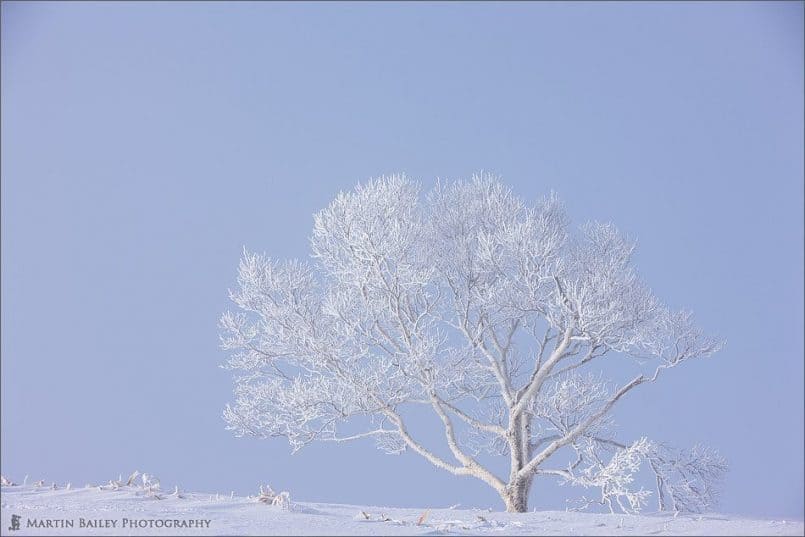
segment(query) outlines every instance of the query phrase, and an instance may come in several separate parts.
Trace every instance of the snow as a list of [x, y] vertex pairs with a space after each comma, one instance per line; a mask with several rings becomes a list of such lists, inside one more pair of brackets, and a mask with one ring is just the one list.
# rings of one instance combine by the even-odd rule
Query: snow
[[[804, 535], [803, 521], [757, 519], [715, 514], [674, 516], [670, 514], [621, 515], [547, 511], [518, 514], [476, 509], [424, 508], [418, 509], [301, 502], [292, 501], [288, 509], [258, 501], [257, 495], [246, 497], [220, 493], [180, 492], [178, 496], [167, 491], [159, 493], [159, 499], [142, 487], [81, 487], [64, 487], [28, 485], [2, 486], [0, 497], [3, 535], [350, 535], [717, 535]], [[185, 524], [199, 520], [202, 527], [146, 527], [155, 524], [164, 525], [175, 519]], [[11, 533], [12, 515], [19, 515], [20, 529]], [[51, 527], [28, 527], [29, 522], [46, 524], [49, 519]], [[65, 527], [65, 520], [72, 521], [73, 527]], [[132, 527], [132, 521], [145, 527]]]

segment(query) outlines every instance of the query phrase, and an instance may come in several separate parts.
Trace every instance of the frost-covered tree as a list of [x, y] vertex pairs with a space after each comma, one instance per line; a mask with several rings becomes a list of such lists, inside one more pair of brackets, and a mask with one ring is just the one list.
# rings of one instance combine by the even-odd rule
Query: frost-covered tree
[[[565, 482], [600, 489], [600, 497], [584, 500], [629, 512], [639, 511], [652, 492], [635, 487], [637, 469], [650, 468], [655, 474], [659, 509], [700, 510], [711, 506], [725, 463], [714, 451], [676, 451], [642, 438], [628, 445], [614, 440], [611, 412], [617, 402], [642, 385], [655, 382], [665, 370], [716, 352], [722, 343], [694, 326], [690, 313], [669, 310], [642, 282], [630, 261], [635, 245], [610, 224], [590, 223], [573, 232], [557, 198], [552, 195], [529, 206], [493, 177], [484, 175], [465, 181], [442, 184], [423, 196], [418, 185], [402, 176], [382, 177], [343, 193], [314, 217], [311, 261], [280, 261], [245, 251], [238, 272], [238, 288], [229, 294], [239, 310], [225, 313], [221, 320], [223, 348], [233, 351], [226, 367], [237, 370], [234, 404], [227, 406], [223, 417], [235, 434], [287, 438], [294, 451], [315, 440], [341, 442], [371, 437], [389, 454], [411, 450], [445, 471], [482, 480], [500, 495], [508, 511], [524, 512], [535, 476], [553, 475]], [[422, 440], [410, 427], [413, 406], [431, 409], [447, 444], [441, 450]], [[605, 381], [600, 374], [611, 363], [621, 370], [626, 356], [641, 373], [621, 380]], [[508, 476], [495, 474], [482, 451], [509, 458]]]

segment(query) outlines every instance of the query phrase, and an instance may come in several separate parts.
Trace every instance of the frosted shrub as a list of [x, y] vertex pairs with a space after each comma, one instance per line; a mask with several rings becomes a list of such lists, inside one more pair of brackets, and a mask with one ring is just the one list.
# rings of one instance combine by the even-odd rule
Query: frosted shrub
[[274, 492], [270, 486], [266, 485], [267, 486], [260, 485], [260, 494], [256, 497], [258, 502], [280, 507], [285, 510], [290, 510], [292, 507], [289, 493], [285, 491], [278, 493]]

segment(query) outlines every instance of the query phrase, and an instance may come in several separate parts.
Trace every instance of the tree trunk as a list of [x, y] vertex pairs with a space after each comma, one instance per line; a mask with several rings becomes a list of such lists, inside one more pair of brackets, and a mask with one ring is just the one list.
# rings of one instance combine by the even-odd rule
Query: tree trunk
[[530, 480], [514, 484], [507, 488], [501, 495], [506, 507], [506, 512], [512, 512], [523, 513], [528, 511], [528, 498], [530, 487]]
[[528, 498], [533, 476], [526, 479], [518, 479], [519, 473], [530, 458], [530, 416], [522, 414], [510, 420], [507, 437], [511, 459], [511, 465], [509, 483], [500, 494], [508, 512], [524, 513], [528, 511]]

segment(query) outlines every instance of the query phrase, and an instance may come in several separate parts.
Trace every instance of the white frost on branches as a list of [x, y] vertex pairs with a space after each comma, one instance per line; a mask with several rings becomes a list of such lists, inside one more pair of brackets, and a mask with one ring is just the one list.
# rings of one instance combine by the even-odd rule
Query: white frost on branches
[[[370, 437], [389, 454], [410, 449], [445, 471], [480, 478], [498, 492], [510, 511], [524, 511], [533, 477], [550, 473], [581, 485], [602, 487], [603, 502], [633, 512], [644, 503], [645, 491], [631, 491], [633, 469], [638, 460], [648, 460], [661, 477], [662, 508], [693, 509], [712, 500], [718, 471], [696, 469], [681, 452], [649, 450], [644, 439], [628, 447], [612, 440], [611, 408], [627, 393], [642, 384], [655, 382], [662, 371], [717, 351], [722, 343], [693, 326], [691, 313], [671, 311], [647, 288], [630, 262], [636, 244], [610, 224], [588, 223], [573, 232], [558, 198], [553, 194], [529, 206], [491, 175], [481, 175], [469, 181], [442, 183], [423, 197], [417, 184], [403, 176], [381, 177], [341, 194], [314, 217], [311, 262], [281, 261], [244, 250], [238, 272], [237, 288], [229, 293], [238, 310], [221, 316], [221, 345], [232, 353], [226, 366], [235, 371], [235, 400], [223, 413], [229, 428], [239, 435], [287, 438], [295, 451], [315, 440], [340, 442]], [[408, 429], [408, 407], [428, 407], [441, 422], [450, 459], [437, 455]], [[617, 355], [632, 357], [645, 371], [628, 382], [605, 381], [600, 373]], [[498, 476], [475, 459], [482, 450], [510, 458], [509, 476]], [[551, 470], [544, 465], [558, 452], [582, 454], [575, 468]], [[590, 446], [615, 452], [606, 465], [591, 454]]]
[[647, 458], [656, 476], [657, 483], [658, 505], [660, 510], [668, 509], [678, 512], [705, 512], [716, 505], [719, 493], [718, 486], [727, 470], [726, 460], [714, 449], [696, 444], [691, 450], [673, 448], [657, 444]]
[[[651, 492], [642, 488], [635, 490], [633, 484], [635, 475], [639, 470], [646, 456], [652, 448], [652, 444], [644, 437], [631, 444], [615, 451], [608, 463], [603, 463], [599, 457], [594, 443], [589, 443], [586, 448], [586, 453], [592, 462], [576, 476], [570, 468], [564, 476], [567, 482], [585, 487], [600, 487], [601, 497], [596, 503], [604, 504], [614, 513], [613, 501], [619, 506], [622, 512], [631, 513], [639, 513], [646, 504]], [[587, 505], [595, 502], [588, 500]]]

